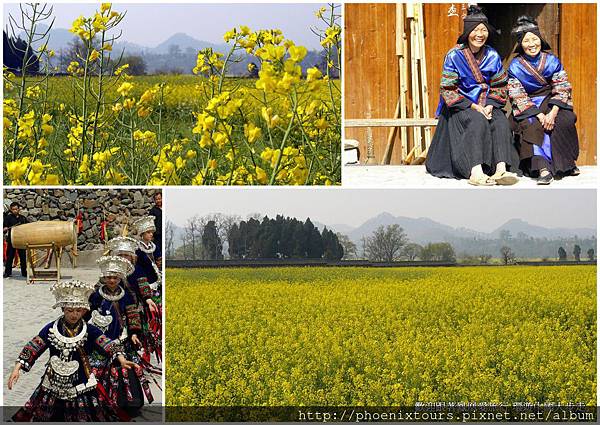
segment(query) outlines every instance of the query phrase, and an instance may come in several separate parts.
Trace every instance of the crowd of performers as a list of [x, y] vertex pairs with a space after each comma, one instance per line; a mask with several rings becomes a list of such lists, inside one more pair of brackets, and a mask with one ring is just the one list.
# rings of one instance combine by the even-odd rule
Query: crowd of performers
[[[471, 5], [464, 20], [464, 30], [457, 40], [458, 44], [447, 53], [444, 62], [440, 90], [441, 96], [437, 114], [439, 121], [429, 149], [426, 167], [428, 172], [437, 177], [469, 179], [469, 183], [480, 186], [514, 185], [523, 174], [537, 179], [537, 184], [548, 185], [557, 177], [579, 175], [576, 163], [579, 153], [579, 141], [575, 125], [576, 117], [573, 112], [572, 91], [566, 72], [557, 56], [550, 52], [550, 45], [542, 36], [536, 19], [528, 16], [520, 16], [511, 31], [517, 42], [516, 56], [505, 71], [500, 54], [486, 43], [497, 31], [491, 26], [481, 8]], [[511, 113], [508, 119], [503, 109], [508, 102], [511, 107]]]
[[62, 308], [62, 315], [42, 328], [38, 335], [29, 341], [22, 350], [8, 381], [8, 388], [12, 389], [18, 381], [21, 371], [29, 371], [44, 351], [49, 350], [50, 357], [40, 384], [26, 403], [12, 418], [16, 421], [49, 421], [56, 422], [87, 421], [128, 421], [138, 416], [143, 405], [155, 401], [150, 386], [151, 380], [160, 388], [161, 369], [156, 366], [162, 363], [161, 251], [152, 240], [156, 229], [153, 215], [138, 220], [134, 224], [138, 238], [118, 237], [108, 241], [109, 253], [97, 261], [101, 276], [97, 283], [74, 280], [57, 282], [50, 288], [56, 300], [54, 308]]

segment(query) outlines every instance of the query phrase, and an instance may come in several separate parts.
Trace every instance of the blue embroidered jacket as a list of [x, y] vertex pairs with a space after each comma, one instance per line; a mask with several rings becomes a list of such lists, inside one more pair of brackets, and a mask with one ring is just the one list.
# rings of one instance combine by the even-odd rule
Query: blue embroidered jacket
[[507, 98], [507, 72], [503, 69], [500, 55], [492, 48], [486, 45], [478, 60], [467, 46], [459, 44], [446, 54], [443, 67], [440, 91], [440, 102], [435, 116], [439, 116], [444, 104], [452, 110], [461, 110], [469, 108], [473, 102], [483, 106], [491, 105], [500, 108], [506, 104]]

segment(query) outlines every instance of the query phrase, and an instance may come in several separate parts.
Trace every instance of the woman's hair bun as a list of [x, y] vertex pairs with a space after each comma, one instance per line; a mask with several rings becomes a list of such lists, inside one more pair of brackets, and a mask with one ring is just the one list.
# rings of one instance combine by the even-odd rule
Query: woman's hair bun
[[471, 15], [484, 14], [483, 8], [479, 6], [475, 5], [471, 5], [468, 7], [467, 14], [467, 15]]
[[515, 24], [512, 29], [511, 33], [514, 35], [533, 29], [537, 29], [538, 25], [537, 21], [533, 17], [526, 15], [521, 15], [517, 20]]

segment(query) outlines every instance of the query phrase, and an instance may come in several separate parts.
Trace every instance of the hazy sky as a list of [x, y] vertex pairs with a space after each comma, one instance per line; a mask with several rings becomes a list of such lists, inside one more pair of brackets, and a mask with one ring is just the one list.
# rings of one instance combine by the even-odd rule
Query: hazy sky
[[239, 214], [243, 217], [256, 212], [274, 217], [277, 213], [302, 219], [308, 217], [325, 224], [344, 224], [357, 227], [370, 218], [384, 212], [388, 212], [395, 216], [424, 217], [455, 227], [465, 227], [484, 232], [491, 232], [512, 218], [520, 218], [530, 223], [548, 227], [582, 227], [595, 228], [597, 219], [596, 206], [596, 190], [491, 190], [487, 191], [475, 190], [432, 189], [392, 190], [321, 188], [207, 188], [199, 190], [195, 188], [166, 189], [165, 200], [165, 217], [179, 226], [183, 226], [188, 218], [196, 214], [203, 215], [213, 213]]
[[[113, 3], [113, 10], [121, 12], [126, 10], [127, 14], [120, 26], [123, 30], [123, 40], [149, 47], [154, 47], [176, 33], [183, 32], [197, 39], [217, 43], [223, 43], [223, 34], [230, 29], [244, 24], [253, 29], [267, 29], [280, 28], [286, 37], [296, 42], [313, 49], [320, 47], [318, 38], [310, 31], [310, 27], [320, 23], [313, 13], [325, 4], [320, 3], [300, 4], [250, 4], [238, 3], [208, 4], [165, 3], [161, 4], [145, 3]], [[70, 28], [72, 23], [79, 15], [90, 16], [98, 9], [100, 3], [54, 3], [55, 28]], [[8, 13], [20, 16], [19, 5], [15, 3], [4, 5], [4, 28], [8, 24]]]

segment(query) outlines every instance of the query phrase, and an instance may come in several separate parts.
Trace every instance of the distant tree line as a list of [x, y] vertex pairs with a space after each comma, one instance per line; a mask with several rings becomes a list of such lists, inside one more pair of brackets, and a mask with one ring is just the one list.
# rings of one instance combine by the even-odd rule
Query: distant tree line
[[[320, 231], [308, 217], [304, 222], [297, 219], [278, 215], [274, 218], [255, 214], [245, 219], [235, 215], [213, 214], [212, 215], [191, 217], [178, 235], [182, 245], [175, 247], [176, 236], [173, 223], [167, 222], [165, 233], [165, 248], [167, 258], [191, 259], [266, 259], [281, 258], [342, 260], [363, 259], [376, 262], [414, 261], [457, 262], [457, 256], [453, 244], [449, 242], [440, 242], [421, 245], [410, 241], [402, 228], [397, 224], [378, 227], [371, 235], [361, 238], [361, 250], [346, 234], [336, 233], [326, 228]], [[460, 254], [460, 263], [489, 264], [493, 257], [492, 252], [504, 265], [514, 264], [519, 259], [535, 259], [531, 256], [518, 256], [514, 249], [515, 241], [557, 242], [544, 239], [534, 239], [521, 234], [515, 239], [506, 231], [500, 240], [505, 243], [494, 251], [489, 251], [487, 243], [471, 249], [481, 249], [477, 255], [465, 253]], [[581, 262], [584, 252], [589, 260], [595, 260], [595, 248], [582, 248], [579, 242], [572, 245], [572, 259]], [[538, 258], [543, 261], [551, 259], [567, 262], [570, 256], [564, 246], [557, 248], [555, 243], [554, 256]], [[595, 237], [588, 241], [572, 238], [564, 241], [595, 242]]]
[[503, 258], [501, 251], [503, 247], [509, 247], [515, 258], [524, 259], [554, 259], [559, 258], [557, 249], [562, 246], [568, 257], [577, 258], [574, 252], [576, 246], [580, 246], [579, 257], [586, 257], [588, 249], [595, 249], [598, 240], [593, 236], [583, 238], [575, 236], [550, 238], [546, 237], [535, 237], [519, 232], [514, 235], [507, 230], [502, 230], [496, 238], [466, 237], [462, 238], [452, 237], [447, 240], [454, 247], [460, 258], [473, 262], [484, 253], [497, 258]]
[[410, 242], [403, 229], [397, 224], [394, 224], [385, 226], [381, 225], [369, 236], [363, 237], [362, 242], [362, 258], [376, 262], [411, 261], [419, 260], [424, 261], [447, 262], [456, 262], [456, 257], [454, 249], [451, 244], [446, 242], [432, 243], [422, 246], [416, 243]]
[[205, 216], [195, 216], [187, 220], [181, 236], [182, 245], [176, 248], [175, 243], [176, 236], [173, 223], [167, 222], [165, 233], [166, 258], [217, 260], [226, 258], [241, 259], [301, 258], [339, 260], [344, 256], [344, 248], [334, 232], [326, 228], [321, 231], [308, 218], [303, 222], [293, 218], [277, 215], [274, 219], [256, 214], [243, 220], [238, 215], [213, 214]]
[[343, 247], [339, 241], [337, 235], [325, 227], [322, 231], [315, 227], [308, 217], [304, 223], [294, 218], [277, 215], [275, 219], [271, 219], [265, 216], [261, 222], [251, 217], [247, 222], [243, 220], [231, 227], [228, 233], [229, 246], [228, 251], [230, 258], [235, 259], [262, 258], [301, 258], [337, 260], [342, 259], [344, 252]]

